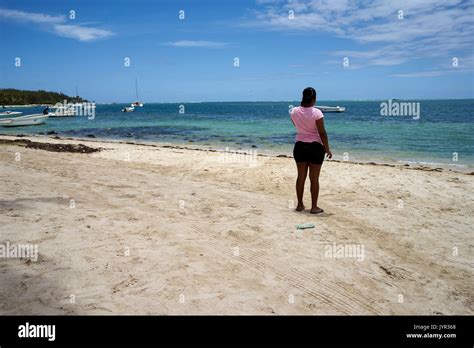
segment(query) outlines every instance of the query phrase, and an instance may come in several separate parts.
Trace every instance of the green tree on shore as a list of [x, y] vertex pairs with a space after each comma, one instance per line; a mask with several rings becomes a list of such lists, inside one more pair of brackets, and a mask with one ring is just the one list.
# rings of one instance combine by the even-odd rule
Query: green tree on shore
[[27, 90], [7, 89], [0, 89], [0, 105], [16, 105], [39, 104], [54, 104], [65, 101], [74, 103], [77, 102], [86, 102], [86, 100], [78, 96], [76, 97], [71, 97], [62, 93], [43, 91], [45, 90], [31, 91]]

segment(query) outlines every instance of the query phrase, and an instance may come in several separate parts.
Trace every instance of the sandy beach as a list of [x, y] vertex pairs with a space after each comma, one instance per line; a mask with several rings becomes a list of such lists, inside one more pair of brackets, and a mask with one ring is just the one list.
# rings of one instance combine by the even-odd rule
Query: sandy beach
[[[292, 158], [224, 153], [160, 145], [148, 146], [87, 140], [71, 140], [35, 137], [0, 136], [0, 149], [2, 189], [0, 193], [1, 243], [38, 245], [38, 259], [0, 258], [0, 314], [388, 314], [474, 314], [474, 241], [472, 237], [474, 222], [474, 175], [449, 171], [415, 170], [411, 167], [346, 163], [329, 161], [324, 164], [321, 176], [320, 206], [327, 212], [320, 215], [294, 212], [295, 165]], [[58, 152], [29, 146], [25, 139], [50, 144], [81, 144], [100, 151], [88, 153]], [[313, 223], [315, 228], [296, 230], [296, 224]], [[305, 204], [309, 208], [309, 185], [307, 181]], [[346, 250], [357, 250], [357, 254], [346, 254]]]

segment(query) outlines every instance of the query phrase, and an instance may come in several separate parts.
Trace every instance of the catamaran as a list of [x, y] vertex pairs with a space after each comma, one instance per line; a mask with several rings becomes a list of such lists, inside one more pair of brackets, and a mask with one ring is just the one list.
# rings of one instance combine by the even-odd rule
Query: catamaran
[[[71, 103], [69, 104], [77, 110], [94, 108], [96, 107], [95, 102], [89, 103], [91, 102], [86, 102], [82, 101], [84, 102], [79, 102]], [[78, 100], [80, 99], [77, 86], [75, 87], [76, 95], [76, 100]]]
[[76, 109], [73, 107], [57, 106], [59, 107], [52, 107], [54, 112], [48, 113], [49, 116], [54, 117], [68, 117], [75, 116], [76, 114]]
[[142, 104], [139, 100], [138, 93], [137, 78], [135, 82], [136, 92], [136, 100], [138, 101], [136, 101], [132, 103], [131, 102], [131, 107], [143, 107], [143, 102]]
[[334, 106], [314, 106], [323, 112], [345, 112], [346, 107]]
[[0, 126], [7, 127], [24, 126], [35, 125], [39, 125], [45, 123], [49, 116], [50, 115], [36, 114], [32, 114], [30, 115], [20, 116], [20, 117], [0, 119]]

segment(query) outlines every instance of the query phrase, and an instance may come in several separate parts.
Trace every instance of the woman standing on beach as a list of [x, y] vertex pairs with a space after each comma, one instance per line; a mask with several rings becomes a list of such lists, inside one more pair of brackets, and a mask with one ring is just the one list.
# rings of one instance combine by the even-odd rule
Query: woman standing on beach
[[298, 173], [296, 184], [296, 191], [298, 203], [295, 211], [301, 211], [305, 209], [303, 202], [303, 197], [305, 181], [309, 170], [309, 176], [311, 184], [311, 192], [312, 204], [310, 213], [315, 214], [322, 213], [323, 209], [319, 208], [317, 204], [319, 192], [319, 177], [322, 164], [326, 153], [328, 158], [332, 158], [332, 154], [330, 150], [328, 138], [324, 125], [324, 115], [320, 110], [314, 107], [316, 100], [316, 90], [311, 87], [303, 89], [303, 96], [300, 106], [293, 108], [290, 114], [293, 123], [297, 131], [296, 140], [293, 152], [293, 155], [296, 162]]

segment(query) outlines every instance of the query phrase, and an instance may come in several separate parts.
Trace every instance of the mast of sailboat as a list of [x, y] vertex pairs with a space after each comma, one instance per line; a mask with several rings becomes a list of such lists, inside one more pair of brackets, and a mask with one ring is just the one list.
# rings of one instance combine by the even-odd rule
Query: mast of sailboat
[[137, 77], [135, 82], [136, 88], [136, 101], [139, 101], [138, 94]]

